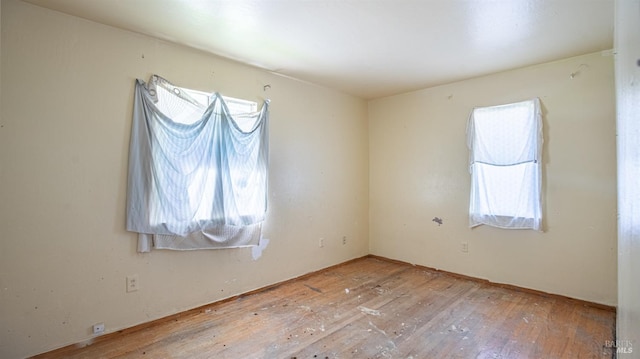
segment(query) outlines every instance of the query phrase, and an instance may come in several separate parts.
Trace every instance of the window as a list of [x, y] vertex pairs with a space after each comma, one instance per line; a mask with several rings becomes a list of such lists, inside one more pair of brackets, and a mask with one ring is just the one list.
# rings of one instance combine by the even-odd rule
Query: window
[[[233, 247], [257, 244], [260, 234], [260, 226], [266, 214], [268, 162], [268, 100], [258, 112], [256, 103], [177, 87], [156, 75], [148, 83], [137, 80], [130, 150], [127, 207], [127, 229], [141, 234], [140, 241], [152, 241], [156, 248], [191, 249]], [[139, 243], [139, 250], [143, 251], [151, 246]]]
[[[225, 96], [221, 96], [225, 103], [229, 113], [243, 130], [248, 131], [255, 123], [256, 117], [250, 115], [257, 112], [257, 103], [252, 101]], [[191, 89], [181, 88], [179, 89], [184, 91], [204, 108], [208, 107], [211, 103], [212, 98], [212, 94]]]
[[467, 139], [470, 155], [471, 190], [469, 215], [470, 227], [485, 224], [501, 228], [526, 229], [541, 230], [541, 178], [542, 124], [539, 99], [498, 106], [477, 108], [472, 111], [468, 122]]

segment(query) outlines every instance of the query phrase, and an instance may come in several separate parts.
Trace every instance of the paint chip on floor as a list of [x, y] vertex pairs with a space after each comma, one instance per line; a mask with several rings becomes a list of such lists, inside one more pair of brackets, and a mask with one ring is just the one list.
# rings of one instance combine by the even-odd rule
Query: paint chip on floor
[[365, 314], [373, 315], [375, 316], [379, 316], [381, 315], [380, 311], [368, 308], [363, 306], [359, 306], [358, 309]]

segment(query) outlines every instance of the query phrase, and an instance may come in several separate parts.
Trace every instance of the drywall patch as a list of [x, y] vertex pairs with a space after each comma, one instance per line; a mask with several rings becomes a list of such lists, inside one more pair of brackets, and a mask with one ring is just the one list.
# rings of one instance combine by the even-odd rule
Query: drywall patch
[[253, 260], [256, 260], [261, 257], [262, 253], [269, 243], [269, 239], [265, 238], [261, 238], [257, 246], [253, 246], [252, 249], [252, 256]]

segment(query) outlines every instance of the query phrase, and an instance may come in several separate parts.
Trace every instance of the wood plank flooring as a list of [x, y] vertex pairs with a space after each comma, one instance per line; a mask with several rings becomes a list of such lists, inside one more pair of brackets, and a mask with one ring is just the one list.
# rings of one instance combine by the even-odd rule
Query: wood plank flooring
[[94, 343], [83, 348], [71, 346], [38, 356], [44, 358], [294, 358], [518, 358], [613, 358], [615, 349], [607, 348], [607, 341], [615, 340], [615, 313], [613, 309], [600, 308], [557, 296], [538, 294], [456, 276], [426, 268], [370, 257], [366, 257], [260, 291], [211, 305], [157, 322], [97, 339]]

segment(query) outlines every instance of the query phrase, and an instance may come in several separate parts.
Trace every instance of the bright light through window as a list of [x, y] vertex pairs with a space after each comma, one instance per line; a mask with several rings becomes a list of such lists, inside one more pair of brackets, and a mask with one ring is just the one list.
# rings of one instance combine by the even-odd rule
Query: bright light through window
[[[232, 116], [238, 126], [244, 131], [249, 131], [255, 124], [256, 115], [254, 115], [257, 110], [257, 103], [252, 101], [230, 97], [222, 96], [231, 116]], [[187, 93], [204, 108], [208, 107], [211, 102], [211, 94], [205, 92], [183, 88], [181, 89]]]
[[471, 188], [469, 217], [471, 226], [486, 224], [502, 228], [527, 228], [540, 229], [541, 215], [541, 173], [542, 125], [539, 108], [539, 100], [527, 101], [506, 105], [474, 109], [469, 119], [468, 142], [470, 154]]

